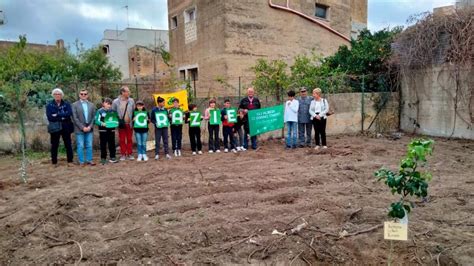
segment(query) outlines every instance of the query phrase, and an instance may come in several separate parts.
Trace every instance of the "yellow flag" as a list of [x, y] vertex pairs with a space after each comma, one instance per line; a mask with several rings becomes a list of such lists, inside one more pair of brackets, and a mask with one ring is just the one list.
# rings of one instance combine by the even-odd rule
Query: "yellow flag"
[[178, 99], [180, 108], [184, 111], [188, 111], [188, 106], [187, 91], [185, 90], [175, 92], [171, 93], [163, 93], [153, 94], [155, 105], [157, 105], [157, 97], [161, 97], [165, 99], [165, 108], [169, 109], [173, 107], [173, 101], [174, 99]]

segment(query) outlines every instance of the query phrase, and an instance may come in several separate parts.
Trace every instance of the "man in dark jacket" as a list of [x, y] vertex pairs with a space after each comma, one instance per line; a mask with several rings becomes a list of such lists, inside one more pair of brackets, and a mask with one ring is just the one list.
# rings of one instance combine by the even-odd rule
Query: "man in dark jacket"
[[[312, 127], [311, 118], [309, 113], [309, 109], [311, 102], [314, 98], [307, 96], [307, 90], [304, 86], [300, 90], [300, 95], [297, 99], [299, 103], [298, 116], [298, 131], [299, 147], [304, 147], [304, 145], [311, 147], [311, 137]], [[306, 139], [304, 138], [306, 134]]]
[[[245, 136], [244, 137], [244, 148], [248, 150], [248, 137], [250, 133], [249, 123], [248, 118], [248, 111], [251, 110], [259, 109], [262, 107], [258, 98], [254, 96], [255, 93], [253, 87], [249, 87], [247, 90], [247, 97], [243, 98], [240, 102], [239, 108], [244, 110], [245, 114], [244, 121]], [[251, 144], [253, 150], [257, 149], [257, 136], [251, 136]]]

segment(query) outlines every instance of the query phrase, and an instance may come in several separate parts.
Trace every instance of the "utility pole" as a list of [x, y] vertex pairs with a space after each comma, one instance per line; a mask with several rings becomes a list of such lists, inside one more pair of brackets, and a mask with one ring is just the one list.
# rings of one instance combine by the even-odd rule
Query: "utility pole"
[[156, 31], [154, 31], [154, 41], [153, 58], [153, 90], [156, 91], [155, 85], [156, 81], [156, 56], [157, 52], [156, 37]]

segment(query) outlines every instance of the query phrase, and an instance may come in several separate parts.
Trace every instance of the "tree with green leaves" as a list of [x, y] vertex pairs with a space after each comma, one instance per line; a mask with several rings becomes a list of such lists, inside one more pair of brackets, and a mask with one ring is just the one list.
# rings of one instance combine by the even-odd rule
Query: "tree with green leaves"
[[[12, 126], [18, 123], [20, 138], [19, 148], [22, 154], [21, 178], [26, 182], [26, 170], [27, 160], [25, 152], [27, 147], [25, 125], [25, 113], [33, 108], [42, 108], [51, 98], [50, 92], [55, 87], [67, 86], [68, 84], [84, 80], [87, 84], [109, 81], [116, 81], [121, 79], [121, 75], [118, 69], [112, 66], [103, 52], [98, 47], [87, 50], [81, 49], [78, 55], [73, 55], [67, 50], [59, 48], [53, 51], [39, 51], [28, 48], [26, 36], [19, 36], [19, 42], [11, 47], [0, 52], [0, 122], [7, 123]], [[75, 90], [69, 92], [75, 95]]]
[[252, 67], [256, 77], [252, 84], [256, 90], [258, 92], [264, 95], [270, 95], [276, 97], [278, 102], [282, 102], [282, 98], [285, 90], [287, 89], [290, 84], [290, 80], [289, 76], [287, 72], [287, 64], [282, 60], [272, 60], [268, 61], [265, 59], [258, 59], [256, 65]]
[[408, 151], [406, 156], [402, 159], [398, 173], [393, 172], [390, 170], [383, 168], [375, 172], [375, 175], [379, 181], [383, 181], [390, 189], [392, 194], [397, 194], [401, 196], [400, 200], [391, 204], [388, 214], [390, 218], [395, 218], [402, 219], [410, 212], [413, 205], [409, 199], [409, 196], [414, 196], [420, 198], [425, 198], [428, 194], [428, 183], [432, 178], [432, 174], [427, 171], [420, 171], [420, 169], [427, 164], [427, 156], [432, 154], [434, 141], [430, 139], [414, 139], [408, 146]]

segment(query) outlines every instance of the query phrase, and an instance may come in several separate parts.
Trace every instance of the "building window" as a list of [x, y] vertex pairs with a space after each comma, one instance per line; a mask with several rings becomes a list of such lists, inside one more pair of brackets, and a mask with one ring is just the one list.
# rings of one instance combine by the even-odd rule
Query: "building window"
[[328, 10], [328, 6], [323, 5], [316, 3], [315, 8], [315, 16], [320, 18], [327, 19]]
[[196, 8], [192, 8], [185, 11], [185, 23], [187, 23], [195, 20], [196, 18]]
[[191, 68], [193, 69], [188, 69], [188, 73], [190, 77], [191, 81], [197, 81], [198, 79], [198, 68]]
[[109, 45], [103, 45], [102, 48], [103, 53], [106, 55], [110, 54], [109, 53]]
[[171, 19], [171, 29], [173, 29], [177, 28], [178, 24], [178, 21], [177, 16], [173, 16]]
[[179, 74], [181, 80], [185, 80], [186, 78], [186, 74], [185, 70], [180, 70], [179, 72], [180, 76]]

